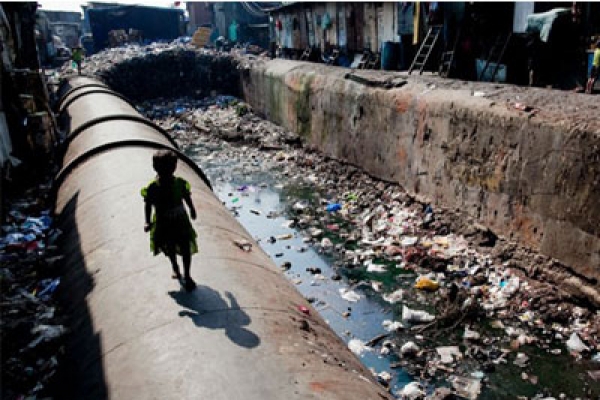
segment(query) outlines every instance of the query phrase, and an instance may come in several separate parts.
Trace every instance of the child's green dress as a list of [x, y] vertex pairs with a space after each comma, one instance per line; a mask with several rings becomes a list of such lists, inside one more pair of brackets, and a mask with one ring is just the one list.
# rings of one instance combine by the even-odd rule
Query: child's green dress
[[190, 246], [190, 255], [198, 252], [196, 241], [197, 234], [193, 228], [183, 203], [184, 197], [190, 195], [191, 185], [185, 180], [175, 176], [172, 180], [165, 182], [161, 182], [157, 179], [154, 180], [141, 190], [141, 194], [144, 198], [145, 202], [150, 203], [154, 207], [153, 222], [150, 233], [150, 247], [152, 252], [156, 255], [162, 252], [166, 255], [169, 248], [174, 248], [175, 252], [181, 255], [181, 246]]

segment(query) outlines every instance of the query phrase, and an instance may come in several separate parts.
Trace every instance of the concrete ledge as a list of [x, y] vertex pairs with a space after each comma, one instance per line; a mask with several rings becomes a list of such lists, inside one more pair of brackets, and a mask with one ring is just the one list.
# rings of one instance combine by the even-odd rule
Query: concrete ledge
[[[600, 127], [597, 98], [573, 93], [481, 83], [465, 83], [433, 77], [409, 77], [403, 87], [392, 89], [377, 88], [377, 82], [399, 82], [400, 74], [360, 71], [360, 79], [374, 82], [375, 87], [347, 79], [348, 69], [283, 60], [254, 63], [242, 77], [245, 98], [254, 108], [271, 120], [302, 135], [306, 141], [331, 156], [359, 166], [375, 177], [400, 183], [412, 194], [421, 196], [436, 204], [459, 208], [503, 236], [532, 247], [573, 267], [576, 272], [586, 277], [592, 286], [600, 287]], [[534, 107], [534, 112], [519, 111], [513, 106], [518, 101]], [[484, 91], [487, 97], [473, 97], [473, 90]]]

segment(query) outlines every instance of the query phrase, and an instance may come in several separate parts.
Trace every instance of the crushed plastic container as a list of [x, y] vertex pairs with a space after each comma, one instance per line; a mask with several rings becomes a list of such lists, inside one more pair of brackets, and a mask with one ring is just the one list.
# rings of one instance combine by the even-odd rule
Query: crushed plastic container
[[333, 204], [329, 204], [326, 206], [326, 210], [329, 212], [335, 212], [341, 210], [342, 207], [341, 204], [337, 203], [331, 203]]
[[427, 277], [423, 276], [422, 276], [417, 279], [417, 280], [414, 287], [417, 289], [422, 290], [431, 291], [435, 291], [439, 289], [439, 283]]

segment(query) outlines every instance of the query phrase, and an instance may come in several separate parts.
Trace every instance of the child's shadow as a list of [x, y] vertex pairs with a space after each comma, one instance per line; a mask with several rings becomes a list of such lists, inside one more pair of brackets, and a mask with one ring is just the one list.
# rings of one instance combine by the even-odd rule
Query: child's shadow
[[180, 305], [186, 309], [181, 311], [178, 314], [183, 317], [190, 317], [196, 326], [211, 329], [224, 329], [227, 336], [230, 340], [240, 346], [251, 348], [257, 347], [260, 343], [260, 338], [255, 334], [244, 327], [250, 324], [251, 320], [248, 314], [240, 307], [235, 298], [229, 291], [225, 292], [225, 296], [229, 299], [229, 304], [224, 300], [218, 292], [206, 286], [198, 285], [197, 289], [191, 293], [187, 293], [183, 291], [171, 291], [167, 293]]

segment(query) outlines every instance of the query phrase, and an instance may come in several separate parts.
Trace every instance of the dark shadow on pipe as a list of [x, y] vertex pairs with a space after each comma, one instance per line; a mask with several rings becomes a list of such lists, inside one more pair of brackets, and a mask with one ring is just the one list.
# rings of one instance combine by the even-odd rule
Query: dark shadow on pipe
[[[76, 79], [86, 78], [90, 80], [94, 80], [98, 83], [105, 84], [100, 81], [98, 77], [93, 75], [87, 74], [83, 74], [81, 75], [72, 75], [64, 77], [61, 79], [58, 85], [58, 89], [56, 93], [58, 99], [65, 97], [68, 91], [73, 88], [70, 83], [71, 80]], [[85, 86], [86, 84], [81, 85]]]
[[[81, 98], [89, 95], [102, 94], [106, 94], [111, 95], [122, 100], [131, 106], [135, 110], [136, 108], [134, 103], [124, 96], [119, 93], [107, 88], [101, 89], [95, 89], [76, 94], [71, 97], [67, 100], [61, 106], [58, 113], [60, 118], [61, 115], [66, 113], [70, 105], [72, 104]], [[63, 97], [60, 99], [64, 99], [67, 97]]]
[[261, 341], [259, 337], [244, 327], [251, 323], [251, 318], [239, 305], [233, 294], [229, 292], [225, 292], [225, 297], [229, 300], [229, 304], [218, 292], [206, 286], [199, 285], [194, 292], [188, 293], [184, 291], [171, 291], [167, 293], [180, 305], [185, 309], [179, 312], [180, 317], [189, 317], [197, 327], [201, 328], [216, 329], [224, 329], [227, 337], [234, 343], [241, 347], [252, 348], [259, 346]]
[[[174, 148], [178, 149], [179, 147], [176, 142], [166, 130], [147, 119], [139, 115], [116, 114], [114, 115], [109, 115], [91, 119], [87, 121], [74, 130], [69, 132], [62, 145], [61, 151], [64, 153], [67, 149], [69, 145], [76, 137], [95, 125], [105, 122], [119, 120], [137, 122], [153, 128], [155, 130], [164, 136], [172, 144]], [[66, 127], [70, 127], [70, 116], [66, 116], [64, 122]]]
[[62, 106], [65, 100], [74, 93], [81, 90], [84, 90], [91, 87], [96, 88], [105, 89], [109, 88], [104, 84], [99, 82], [97, 83], [90, 83], [75, 87], [68, 90], [64, 93], [59, 95], [59, 99], [54, 108], [57, 112], [63, 108]]
[[51, 193], [52, 198], [56, 198], [59, 189], [68, 174], [85, 161], [90, 158], [98, 154], [109, 150], [128, 146], [137, 147], [149, 147], [159, 149], [168, 149], [175, 153], [178, 157], [178, 159], [184, 162], [197, 173], [210, 190], [213, 190], [210, 182], [204, 173], [198, 165], [183, 153], [176, 148], [172, 148], [163, 144], [145, 140], [125, 140], [118, 142], [111, 142], [94, 148], [82, 154], [73, 160], [68, 164], [63, 166], [61, 170], [57, 173], [52, 186]]
[[[93, 289], [94, 285], [94, 277], [87, 271], [80, 244], [80, 236], [76, 219], [79, 192], [77, 192], [69, 201], [63, 209], [57, 221], [63, 232], [61, 239], [58, 244], [65, 256], [63, 263], [62, 280], [61, 284], [69, 291], [60, 291], [59, 301], [69, 319], [66, 325], [70, 328], [70, 334], [65, 346], [65, 358], [58, 372], [59, 376], [56, 382], [61, 382], [60, 387], [56, 387], [56, 398], [65, 399], [106, 399], [108, 395], [104, 372], [100, 334], [93, 324], [91, 314], [87, 304], [86, 298]], [[72, 267], [67, 270], [66, 266]]]

